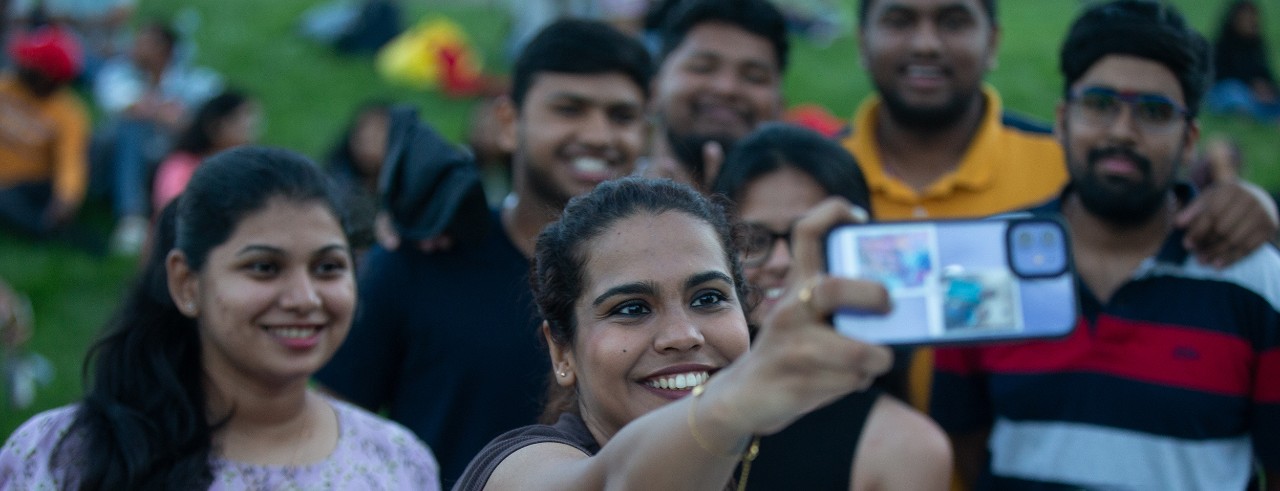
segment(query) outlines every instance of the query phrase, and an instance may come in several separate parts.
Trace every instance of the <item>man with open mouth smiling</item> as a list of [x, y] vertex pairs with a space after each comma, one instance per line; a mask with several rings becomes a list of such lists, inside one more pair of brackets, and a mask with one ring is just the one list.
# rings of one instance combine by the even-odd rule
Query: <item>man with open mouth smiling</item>
[[570, 198], [591, 191], [599, 182], [630, 174], [644, 138], [644, 111], [653, 66], [642, 44], [602, 23], [566, 19], [550, 25], [529, 42], [515, 63], [510, 97], [498, 103], [499, 144], [513, 153], [513, 188], [481, 244], [428, 255], [411, 246], [390, 251], [377, 247], [370, 251], [360, 284], [362, 304], [349, 340], [317, 377], [327, 388], [364, 407], [387, 410], [388, 416], [413, 430], [439, 454], [444, 485], [448, 487], [480, 448], [506, 430], [535, 422], [543, 396], [547, 355], [535, 336], [538, 321], [526, 280], [536, 234], [557, 217]]
[[785, 18], [769, 1], [695, 0], [682, 2], [669, 13], [661, 28], [661, 62], [656, 76], [653, 113], [657, 120], [651, 138], [647, 164], [639, 171], [647, 176], [672, 178], [706, 191], [717, 170], [706, 168], [708, 145], [716, 145], [721, 156], [735, 142], [764, 122], [778, 119], [783, 105], [781, 86], [789, 49]]

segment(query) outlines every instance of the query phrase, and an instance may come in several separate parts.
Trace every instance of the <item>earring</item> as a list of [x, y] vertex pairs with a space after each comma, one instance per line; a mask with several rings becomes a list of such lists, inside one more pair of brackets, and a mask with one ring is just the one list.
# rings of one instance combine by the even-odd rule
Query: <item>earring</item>
[[562, 371], [558, 372], [558, 373], [560, 377], [564, 377], [567, 376], [566, 372]]

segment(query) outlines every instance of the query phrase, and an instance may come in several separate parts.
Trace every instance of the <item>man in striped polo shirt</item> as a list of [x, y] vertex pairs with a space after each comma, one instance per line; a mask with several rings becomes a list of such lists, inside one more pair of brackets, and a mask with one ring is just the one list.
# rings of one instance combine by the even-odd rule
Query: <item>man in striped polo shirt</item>
[[[1168, 5], [1144, 0], [1122, 0], [1090, 7], [1073, 24], [1061, 51], [1066, 100], [1057, 107], [1056, 134], [1065, 151], [1069, 181], [1060, 198], [1036, 212], [1060, 212], [1070, 226], [1082, 308], [1078, 328], [1065, 339], [986, 347], [938, 350], [933, 400], [939, 424], [975, 448], [956, 448], [957, 457], [990, 451], [985, 468], [960, 469], [962, 474], [978, 475], [978, 489], [1244, 489], [1251, 479], [1261, 477], [1271, 489], [1280, 489], [1280, 347], [1280, 253], [1266, 244], [1225, 270], [1204, 265], [1184, 247], [1182, 233], [1172, 225], [1178, 206], [1191, 198], [1191, 189], [1176, 185], [1176, 176], [1200, 136], [1195, 113], [1208, 81], [1210, 61], [1206, 42]], [[972, 437], [990, 431], [986, 439]]]

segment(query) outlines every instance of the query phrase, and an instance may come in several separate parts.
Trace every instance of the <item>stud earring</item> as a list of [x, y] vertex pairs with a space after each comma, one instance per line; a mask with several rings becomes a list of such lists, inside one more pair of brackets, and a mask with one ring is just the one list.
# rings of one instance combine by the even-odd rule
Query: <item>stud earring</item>
[[561, 371], [558, 373], [560, 377], [564, 377], [567, 376], [566, 372], [562, 371]]

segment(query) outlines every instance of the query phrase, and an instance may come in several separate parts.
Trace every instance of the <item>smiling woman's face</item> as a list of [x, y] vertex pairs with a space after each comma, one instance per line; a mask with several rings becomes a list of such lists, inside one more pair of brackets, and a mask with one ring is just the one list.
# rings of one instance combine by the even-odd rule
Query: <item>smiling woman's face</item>
[[[790, 231], [795, 222], [827, 196], [826, 192], [816, 180], [807, 174], [792, 167], [785, 166], [756, 178], [744, 187], [738, 207], [738, 220], [744, 224], [765, 229], [776, 234], [782, 234]], [[750, 265], [744, 264], [744, 275], [748, 284], [761, 293], [762, 297], [752, 312], [752, 318], [761, 321], [777, 303], [783, 291], [791, 260], [790, 244], [775, 239], [765, 257], [757, 264]]]
[[356, 299], [350, 252], [344, 232], [331, 211], [319, 202], [296, 203], [277, 198], [269, 201], [265, 207], [244, 217], [226, 241], [211, 250], [201, 272], [184, 275], [174, 299], [185, 313], [198, 318], [205, 372], [222, 383], [271, 385], [304, 382], [331, 358], [349, 331]]
[[558, 379], [562, 385], [576, 385], [582, 417], [598, 440], [607, 440], [623, 426], [642, 415], [683, 396], [748, 349], [749, 341], [746, 319], [735, 289], [724, 249], [712, 225], [681, 212], [670, 211], [655, 215], [644, 211], [617, 221], [583, 246], [588, 256], [584, 266], [583, 293], [575, 302], [576, 338], [570, 350], [552, 349], [556, 371], [570, 374]]

